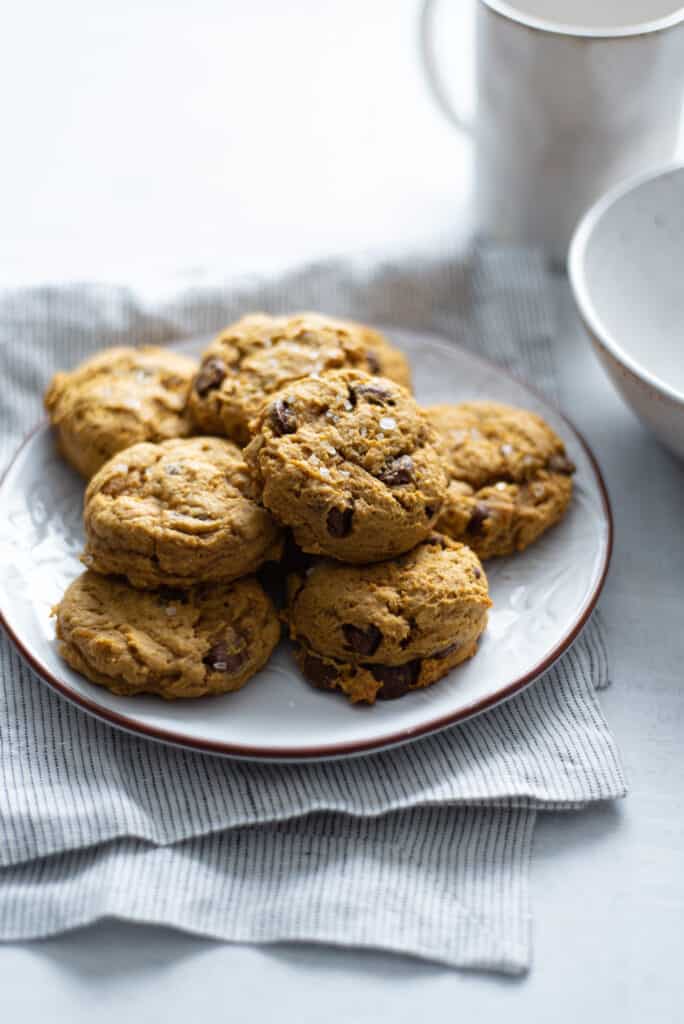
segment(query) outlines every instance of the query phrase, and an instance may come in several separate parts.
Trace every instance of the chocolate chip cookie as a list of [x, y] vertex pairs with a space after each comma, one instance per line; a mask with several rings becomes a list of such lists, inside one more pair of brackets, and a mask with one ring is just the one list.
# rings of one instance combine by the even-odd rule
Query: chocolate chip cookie
[[186, 586], [205, 581], [229, 581], [256, 571], [266, 561], [280, 557], [282, 531], [256, 498], [256, 488], [240, 449], [224, 438], [197, 437], [134, 445], [113, 457], [92, 477], [86, 492], [84, 508], [86, 547], [83, 560], [91, 569], [104, 574], [125, 575], [134, 587]]
[[532, 412], [492, 402], [478, 401], [452, 405], [437, 405], [425, 411], [440, 435], [446, 468], [450, 478], [449, 490], [437, 528], [455, 539], [464, 541], [484, 559], [522, 551], [562, 518], [571, 499], [574, 465], [568, 458], [562, 441], [542, 418]]
[[56, 373], [44, 396], [44, 404], [56, 433], [61, 454], [85, 477], [89, 478], [114, 454], [135, 443], [187, 436], [190, 432], [190, 423], [185, 411], [188, 390], [196, 367], [195, 360], [159, 347], [127, 348], [120, 347], [103, 350], [71, 371]]
[[429, 686], [476, 652], [478, 640], [486, 626], [490, 601], [486, 576], [476, 555], [469, 547], [436, 533], [399, 558], [372, 565], [352, 566], [322, 559], [305, 573], [289, 577], [288, 623], [296, 648], [296, 657], [306, 678], [318, 688], [342, 691], [352, 702], [374, 703], [376, 699], [395, 699], [414, 689]]
[[253, 424], [255, 435], [244, 455], [255, 471], [263, 503], [281, 522], [291, 527], [296, 542], [305, 552], [323, 554], [348, 562], [363, 563], [389, 558], [406, 551], [426, 537], [439, 516], [446, 493], [447, 481], [433, 428], [409, 394], [398, 383], [351, 370], [328, 372], [318, 379], [303, 378], [274, 395]]
[[227, 436], [243, 446], [251, 437], [249, 424], [267, 398], [287, 384], [305, 376], [339, 368], [351, 367], [392, 378], [410, 389], [410, 373], [407, 361], [380, 333], [366, 326], [311, 313], [303, 313], [290, 316], [247, 315], [219, 334], [204, 353], [191, 390], [189, 406], [194, 423], [200, 432]]
[[54, 611], [60, 654], [69, 665], [92, 682], [102, 685], [117, 695], [156, 694], [169, 700], [227, 693], [240, 689], [267, 661], [279, 639], [280, 629], [274, 608], [255, 578], [245, 578], [228, 585], [206, 585], [186, 591], [142, 591], [133, 589], [127, 583], [88, 571], [75, 579]]

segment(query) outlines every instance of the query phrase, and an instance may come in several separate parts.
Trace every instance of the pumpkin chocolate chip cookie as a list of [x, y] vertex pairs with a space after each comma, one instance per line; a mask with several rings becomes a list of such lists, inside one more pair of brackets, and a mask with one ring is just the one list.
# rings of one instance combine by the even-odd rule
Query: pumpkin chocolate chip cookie
[[488, 401], [475, 401], [454, 405], [438, 405], [426, 410], [429, 419], [440, 435], [445, 464], [450, 480], [448, 493], [437, 528], [455, 539], [464, 541], [484, 559], [522, 551], [562, 518], [571, 499], [574, 465], [567, 457], [563, 443], [543, 419], [532, 412]]
[[159, 347], [129, 348], [120, 347], [103, 350], [71, 371], [56, 373], [44, 396], [44, 404], [56, 433], [61, 454], [84, 476], [88, 479], [114, 454], [135, 443], [187, 436], [190, 432], [190, 424], [185, 412], [188, 389], [196, 368], [195, 360]]
[[228, 585], [206, 585], [186, 591], [142, 591], [131, 588], [127, 583], [86, 571], [71, 584], [54, 611], [60, 656], [81, 675], [119, 695], [156, 694], [168, 700], [222, 694], [240, 689], [267, 661], [279, 639], [280, 629], [274, 608], [255, 578], [245, 578]]
[[313, 313], [303, 313], [290, 316], [249, 315], [228, 327], [215, 338], [204, 353], [190, 393], [189, 406], [196, 427], [201, 432], [227, 436], [243, 446], [251, 437], [249, 424], [267, 398], [287, 384], [305, 376], [339, 368], [351, 367], [392, 378], [410, 389], [410, 373], [407, 361], [380, 333], [364, 325], [332, 318]]
[[401, 557], [373, 565], [351, 566], [323, 559], [305, 573], [289, 577], [288, 621], [298, 661], [306, 678], [318, 688], [342, 691], [352, 702], [374, 703], [376, 699], [395, 699], [414, 689], [429, 686], [476, 652], [478, 641], [486, 625], [490, 603], [487, 580], [478, 557], [469, 547], [434, 533], [428, 539]]
[[85, 495], [84, 514], [86, 545], [83, 561], [92, 569], [103, 574], [125, 575], [133, 586], [143, 588], [162, 585], [185, 586], [212, 580], [227, 582], [255, 571], [266, 561], [280, 557], [281, 531], [271, 516], [256, 500], [256, 489], [240, 449], [231, 442], [221, 438], [199, 437], [133, 445], [106, 463], [91, 480]]
[[323, 554], [356, 564], [376, 561], [405, 552], [427, 536], [440, 513], [448, 485], [434, 430], [409, 394], [395, 382], [351, 370], [342, 370], [299, 380], [272, 397], [253, 424], [255, 438], [245, 450], [245, 458], [254, 469], [264, 505], [283, 523], [291, 527], [295, 540], [306, 553]]

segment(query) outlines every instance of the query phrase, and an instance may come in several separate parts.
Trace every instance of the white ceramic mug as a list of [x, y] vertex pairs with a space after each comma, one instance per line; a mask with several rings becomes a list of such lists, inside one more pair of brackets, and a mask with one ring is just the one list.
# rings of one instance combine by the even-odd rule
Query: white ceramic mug
[[[478, 0], [476, 27], [476, 115], [472, 126], [475, 142], [474, 194], [476, 231], [485, 237], [546, 245], [554, 261], [564, 263], [572, 231], [585, 209], [603, 192], [621, 178], [655, 168], [672, 157], [677, 143], [684, 86], [684, 6], [666, 0]], [[452, 122], [469, 131], [471, 127], [453, 110], [438, 71], [433, 46], [437, 0], [425, 0], [422, 17], [423, 58], [432, 93]]]

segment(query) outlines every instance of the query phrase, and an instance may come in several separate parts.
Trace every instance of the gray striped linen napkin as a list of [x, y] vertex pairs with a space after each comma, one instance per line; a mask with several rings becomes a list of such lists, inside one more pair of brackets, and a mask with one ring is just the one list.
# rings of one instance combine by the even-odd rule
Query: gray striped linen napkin
[[[536, 812], [572, 808], [625, 795], [625, 783], [618, 755], [595, 693], [609, 681], [602, 627], [596, 614], [572, 648], [537, 684], [503, 705], [455, 728], [395, 750], [353, 760], [304, 765], [276, 765], [230, 761], [157, 745], [111, 729], [58, 698], [23, 664], [4, 636], [0, 638], [0, 939], [38, 938], [109, 916], [170, 925], [227, 940], [256, 942], [304, 940], [399, 951], [457, 966], [516, 973], [528, 968], [531, 954], [528, 872]], [[165, 342], [214, 330], [248, 309], [316, 308], [376, 322], [439, 332], [490, 356], [555, 396], [552, 305], [542, 259], [527, 252], [478, 247], [464, 262], [428, 261], [370, 267], [360, 262], [318, 264], [272, 282], [194, 291], [150, 308], [126, 290], [93, 286], [23, 290], [0, 296], [0, 458], [6, 463], [22, 434], [41, 415], [40, 396], [51, 373], [108, 344]]]

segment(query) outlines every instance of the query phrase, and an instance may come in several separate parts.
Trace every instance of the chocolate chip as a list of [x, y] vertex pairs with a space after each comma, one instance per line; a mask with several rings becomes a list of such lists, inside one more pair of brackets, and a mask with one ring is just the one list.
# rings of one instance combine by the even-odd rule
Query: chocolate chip
[[408, 618], [409, 632], [400, 642], [401, 649], [405, 649], [414, 641], [416, 632], [418, 631], [418, 625], [416, 619], [412, 616]]
[[277, 436], [294, 433], [297, 429], [297, 421], [293, 411], [285, 399], [277, 399], [272, 405], [269, 412], [269, 417], [273, 430]]
[[328, 532], [331, 536], [338, 538], [346, 537], [351, 531], [353, 512], [353, 508], [348, 506], [343, 509], [335, 507], [331, 508], [327, 515], [326, 524]]
[[547, 466], [549, 471], [551, 472], [569, 475], [573, 474], [576, 470], [576, 467], [574, 463], [564, 455], [556, 454], [549, 459]]
[[165, 604], [170, 603], [174, 603], [187, 604], [189, 597], [188, 592], [178, 588], [163, 586], [159, 588], [158, 593], [160, 601]]
[[337, 672], [334, 667], [313, 655], [305, 651], [301, 663], [302, 671], [308, 681], [317, 688], [327, 690], [334, 689], [337, 676]]
[[362, 397], [372, 403], [389, 404], [393, 404], [393, 396], [391, 391], [379, 384], [373, 383], [357, 386], [355, 389], [356, 397]]
[[473, 571], [476, 579], [480, 579], [482, 575], [482, 573], [480, 569], [476, 567], [475, 567]]
[[432, 656], [435, 659], [442, 660], [448, 657], [462, 646], [460, 642], [455, 642], [440, 651], [434, 653]]
[[435, 514], [436, 510], [431, 506], [426, 505], [424, 510], [425, 514], [428, 519], [432, 518]]
[[374, 654], [378, 648], [383, 638], [383, 634], [375, 625], [371, 624], [365, 628], [361, 628], [345, 622], [342, 627], [346, 643], [352, 650], [361, 655], [370, 656]]
[[491, 511], [487, 505], [482, 502], [478, 502], [472, 512], [467, 528], [470, 533], [474, 535], [479, 535], [482, 531], [482, 527], [484, 523], [491, 515]]
[[223, 641], [219, 641], [212, 646], [203, 660], [203, 662], [209, 669], [230, 674], [236, 673], [246, 660], [246, 652], [243, 651], [231, 652]]
[[376, 680], [383, 684], [377, 694], [378, 699], [387, 700], [399, 698], [409, 691], [412, 685], [416, 683], [420, 674], [421, 660], [417, 659], [406, 664], [399, 666], [373, 665], [367, 666]]
[[370, 374], [379, 374], [381, 371], [381, 365], [377, 357], [373, 352], [369, 351], [366, 355], [366, 359]]
[[220, 358], [214, 357], [210, 357], [202, 365], [195, 381], [195, 391], [200, 397], [204, 397], [208, 392], [219, 387], [227, 375], [227, 369], [225, 363]]
[[414, 465], [410, 456], [406, 455], [402, 455], [388, 462], [381, 472], [378, 474], [378, 478], [384, 483], [389, 486], [396, 486], [412, 482]]

